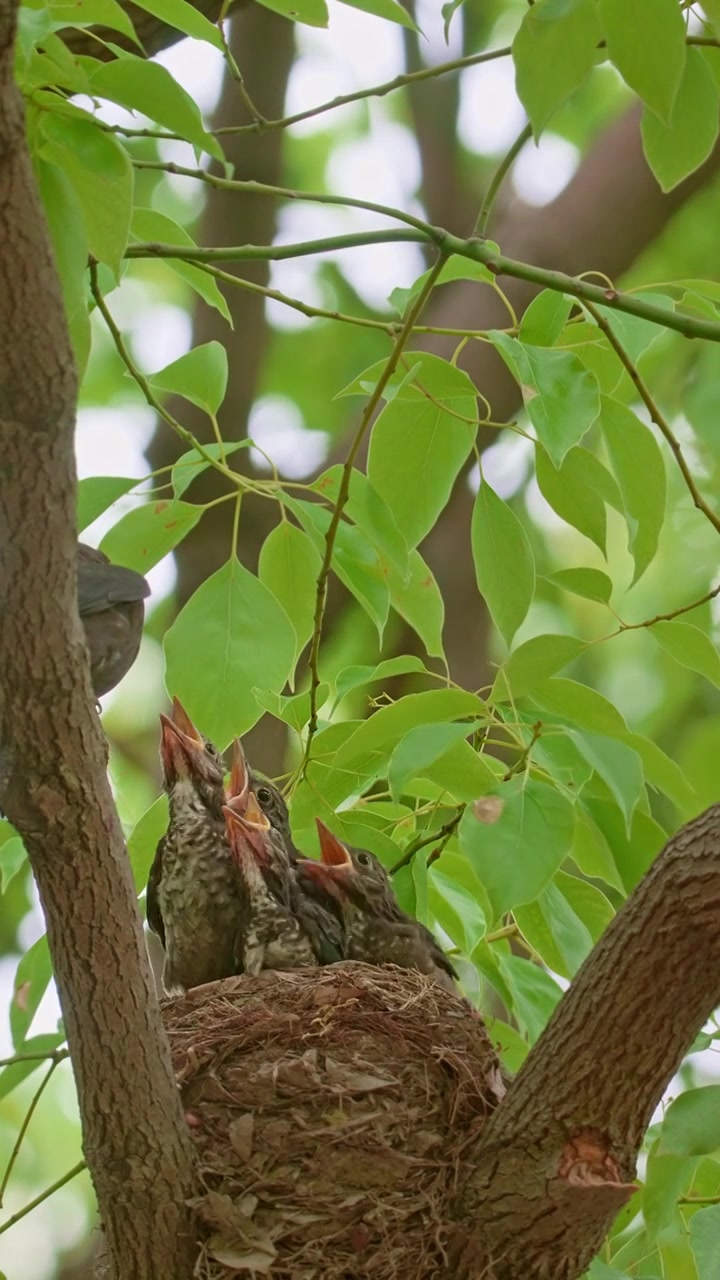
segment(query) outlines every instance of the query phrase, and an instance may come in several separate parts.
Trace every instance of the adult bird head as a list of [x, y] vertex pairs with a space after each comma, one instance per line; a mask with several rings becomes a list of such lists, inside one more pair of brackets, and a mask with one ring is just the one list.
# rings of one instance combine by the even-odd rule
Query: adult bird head
[[230, 849], [234, 861], [245, 880], [251, 882], [257, 879], [269, 865], [271, 852], [270, 843], [271, 826], [267, 817], [262, 811], [253, 792], [249, 790], [246, 795], [233, 798], [222, 807]]
[[80, 542], [77, 552], [77, 583], [78, 609], [90, 655], [91, 679], [95, 695], [98, 699], [118, 684], [135, 660], [140, 646], [144, 617], [144, 600], [150, 593], [150, 586], [142, 575], [128, 568], [112, 564], [105, 554]]
[[160, 713], [161, 729], [161, 756], [166, 790], [171, 791], [178, 783], [189, 782], [208, 805], [223, 799], [224, 768], [221, 755], [212, 743], [202, 735], [193, 723], [179, 700], [174, 697], [171, 716]]

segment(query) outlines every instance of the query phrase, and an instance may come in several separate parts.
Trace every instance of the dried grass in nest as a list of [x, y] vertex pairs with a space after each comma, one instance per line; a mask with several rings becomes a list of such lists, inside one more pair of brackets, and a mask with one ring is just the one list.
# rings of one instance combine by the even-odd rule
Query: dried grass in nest
[[421, 1280], [446, 1274], [446, 1247], [453, 1232], [453, 1207], [461, 1161], [502, 1093], [496, 1057], [482, 1023], [470, 1007], [418, 972], [349, 963], [325, 968], [235, 978], [193, 990], [181, 999], [164, 1003], [163, 1013], [184, 1104], [198, 1152], [203, 1193], [195, 1203], [203, 1242], [196, 1273], [203, 1280], [270, 1274], [278, 1280]]

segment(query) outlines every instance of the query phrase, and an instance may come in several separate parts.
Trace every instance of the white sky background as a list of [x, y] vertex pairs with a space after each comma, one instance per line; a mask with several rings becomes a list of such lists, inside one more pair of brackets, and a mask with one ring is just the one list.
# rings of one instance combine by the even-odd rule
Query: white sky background
[[[401, 29], [330, 0], [330, 29], [325, 31], [298, 26], [299, 55], [290, 79], [286, 111], [293, 114], [338, 95], [392, 78], [403, 69]], [[385, 99], [369, 100], [370, 132], [352, 141], [341, 141], [331, 154], [326, 175], [330, 189], [423, 213], [415, 195], [420, 179], [419, 157], [412, 133], [389, 117]], [[469, 150], [501, 157], [523, 126], [525, 116], [516, 95], [511, 62], [504, 59], [465, 71], [461, 84], [460, 136]], [[124, 407], [81, 411], [76, 437], [79, 477], [115, 474], [142, 477], [149, 469], [144, 453], [155, 425], [149, 409]], [[81, 1207], [70, 1186], [0, 1238], [0, 1266], [15, 1280], [44, 1280], [52, 1274], [55, 1248], [67, 1247], [87, 1229]], [[188, 315], [173, 306], [150, 305], [138, 282], [130, 280], [112, 295], [112, 312], [130, 335], [133, 352], [145, 370], [158, 370], [188, 350], [192, 331]], [[308, 438], [296, 407], [276, 396], [257, 404], [251, 419], [251, 433], [288, 475], [301, 475], [320, 461], [324, 444], [321, 432]], [[355, 250], [337, 257], [353, 286], [370, 305], [384, 305], [393, 287], [410, 284], [424, 268], [417, 245], [396, 245]], [[573, 176], [579, 157], [575, 147], [548, 132], [538, 146], [528, 143], [517, 160], [510, 179], [519, 198], [539, 206], [552, 200]], [[185, 40], [158, 57], [209, 116], [215, 106], [222, 79], [222, 57], [210, 47]], [[360, 211], [294, 204], [281, 214], [278, 239], [287, 242], [378, 226], [380, 220]], [[484, 454], [484, 472], [502, 495], [513, 492], [524, 475], [523, 442], [510, 435]], [[419, 21], [428, 38], [428, 61], [436, 62], [457, 56], [462, 9], [456, 14], [449, 49], [443, 39], [439, 3], [420, 0]], [[312, 303], [318, 294], [314, 279], [317, 260], [308, 258], [272, 266], [272, 286]], [[154, 706], [160, 695], [160, 655], [151, 643], [122, 687], [133, 705], [141, 690]], [[60, 1012], [54, 987], [43, 1000], [32, 1031], [54, 1030]], [[170, 556], [149, 574], [155, 600], [172, 588], [175, 573]], [[304, 316], [271, 302], [267, 312], [271, 324], [291, 330], [308, 324]], [[305, 134], [357, 116], [362, 108], [351, 106], [295, 127]], [[38, 1183], [21, 1184], [15, 1177], [4, 1207], [11, 1213], [37, 1192]], [[37, 904], [22, 924], [21, 940], [27, 946], [45, 930]], [[7, 1005], [11, 996], [16, 960], [0, 961], [0, 999]], [[168, 143], [166, 158], [195, 165], [189, 146]], [[121, 511], [120, 506], [90, 529], [89, 541], [97, 542]], [[108, 120], [138, 124], [122, 110], [110, 107], [102, 113]], [[0, 1023], [0, 1055], [12, 1052], [8, 1028]], [[498, 30], [488, 47], [506, 42], [511, 32]], [[123, 699], [123, 691], [106, 699], [106, 706]]]

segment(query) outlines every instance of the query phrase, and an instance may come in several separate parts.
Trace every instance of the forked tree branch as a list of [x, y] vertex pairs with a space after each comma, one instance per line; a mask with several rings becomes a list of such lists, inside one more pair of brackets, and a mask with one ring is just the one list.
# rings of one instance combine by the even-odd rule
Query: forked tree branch
[[494, 1280], [575, 1280], [586, 1268], [618, 1211], [633, 1193], [636, 1155], [657, 1103], [700, 1029], [720, 1000], [720, 805], [715, 805], [678, 831], [624, 905], [582, 967], [483, 1133], [482, 1148], [463, 1188], [463, 1216], [474, 1225], [456, 1266], [458, 1280], [481, 1276]]
[[74, 433], [77, 381], [60, 288], [27, 148], [22, 100], [14, 81], [15, 3], [0, 0], [0, 525], [0, 653], [0, 806], [22, 835], [38, 886], [80, 1100], [85, 1156], [94, 1181], [114, 1280], [141, 1280], [153, 1276], [184, 1280], [191, 1275], [194, 1249], [186, 1200], [193, 1187], [192, 1147], [180, 1106], [151, 978], [127, 855], [106, 774], [106, 750], [94, 706], [87, 653], [77, 611]]

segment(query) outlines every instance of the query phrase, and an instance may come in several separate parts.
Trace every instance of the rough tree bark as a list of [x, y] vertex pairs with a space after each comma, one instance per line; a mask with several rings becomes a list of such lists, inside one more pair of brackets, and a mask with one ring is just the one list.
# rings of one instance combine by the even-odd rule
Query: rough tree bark
[[16, 5], [0, 0], [0, 572], [2, 603], [0, 618], [0, 806], [23, 836], [41, 897], [82, 1112], [84, 1150], [96, 1190], [115, 1280], [190, 1277], [194, 1248], [185, 1201], [193, 1186], [192, 1150], [180, 1106], [150, 974], [127, 856], [106, 775], [106, 752], [91, 690], [88, 661], [76, 605], [75, 478], [73, 436], [77, 385], [60, 289], [26, 145], [22, 101], [14, 82], [13, 63]]
[[464, 1189], [464, 1207], [473, 1230], [458, 1260], [457, 1280], [485, 1276], [490, 1280], [575, 1280], [596, 1253], [617, 1212], [633, 1193], [636, 1156], [656, 1105], [699, 1030], [720, 1001], [720, 805], [715, 805], [676, 833], [622, 908], [581, 968], [483, 1134], [482, 1150]]

